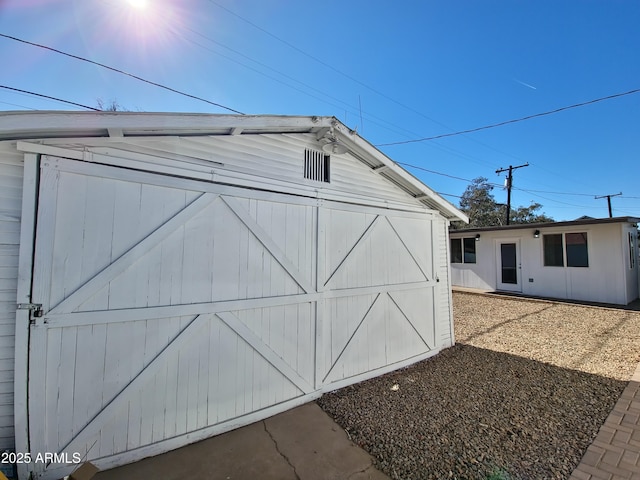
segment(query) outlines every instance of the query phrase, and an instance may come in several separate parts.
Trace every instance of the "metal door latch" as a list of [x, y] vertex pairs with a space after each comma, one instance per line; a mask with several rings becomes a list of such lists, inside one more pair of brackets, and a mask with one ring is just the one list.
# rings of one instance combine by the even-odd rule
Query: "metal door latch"
[[39, 318], [43, 316], [43, 311], [42, 304], [26, 303], [19, 303], [21, 304], [17, 304], [17, 309], [20, 310], [28, 310], [31, 312], [31, 316], [34, 318]]

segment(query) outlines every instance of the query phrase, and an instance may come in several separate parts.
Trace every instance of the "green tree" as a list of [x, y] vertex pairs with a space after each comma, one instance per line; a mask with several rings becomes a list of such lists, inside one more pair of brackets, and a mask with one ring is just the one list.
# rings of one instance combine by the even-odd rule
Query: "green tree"
[[473, 180], [471, 184], [467, 187], [460, 200], [460, 209], [469, 216], [470, 220], [469, 227], [482, 227], [487, 226], [502, 225], [504, 216], [500, 217], [500, 205], [496, 203], [495, 199], [491, 192], [494, 187], [488, 183], [488, 179], [484, 177], [478, 177]]
[[[493, 187], [485, 177], [478, 177], [473, 180], [471, 184], [467, 187], [460, 200], [460, 209], [469, 216], [470, 222], [467, 228], [476, 227], [501, 226], [505, 224], [506, 210], [506, 205], [497, 203], [492, 193]], [[512, 207], [510, 215], [510, 224], [540, 223], [553, 222], [552, 218], [538, 212], [543, 206], [538, 203], [533, 203], [529, 206]], [[453, 228], [466, 228], [461, 224], [456, 224]]]
[[537, 211], [541, 209], [542, 205], [538, 203], [533, 203], [528, 207], [519, 207], [516, 209], [511, 211], [510, 222], [514, 224], [543, 223], [553, 222], [554, 220], [543, 213], [538, 215]]

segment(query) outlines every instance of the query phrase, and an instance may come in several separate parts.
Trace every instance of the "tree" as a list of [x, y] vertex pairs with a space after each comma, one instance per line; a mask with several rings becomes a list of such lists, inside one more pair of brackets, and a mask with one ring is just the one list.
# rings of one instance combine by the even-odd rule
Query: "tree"
[[467, 187], [460, 200], [460, 209], [469, 216], [470, 220], [469, 227], [477, 227], [499, 225], [503, 225], [500, 214], [500, 207], [496, 202], [494, 196], [490, 193], [494, 187], [488, 183], [488, 179], [484, 177], [478, 177], [473, 180], [471, 184]]
[[544, 213], [540, 214], [535, 213], [542, 208], [542, 205], [538, 203], [533, 203], [528, 207], [519, 207], [511, 212], [510, 219], [511, 223], [516, 224], [541, 223], [546, 223], [555, 221], [551, 217], [547, 217]]
[[[470, 220], [469, 227], [477, 227], [500, 226], [505, 225], [506, 205], [497, 203], [491, 192], [494, 188], [485, 177], [478, 177], [473, 180], [471, 184], [467, 187], [460, 200], [460, 209], [469, 216]], [[536, 213], [543, 207], [538, 203], [533, 203], [527, 207], [522, 206], [511, 209], [510, 220], [510, 224], [542, 223], [553, 222], [553, 219], [543, 214]], [[458, 225], [455, 227], [459, 228], [462, 226]]]
[[110, 102], [106, 102], [101, 98], [96, 99], [97, 108], [102, 111], [114, 112], [119, 111], [128, 111], [122, 107], [116, 100], [111, 100]]

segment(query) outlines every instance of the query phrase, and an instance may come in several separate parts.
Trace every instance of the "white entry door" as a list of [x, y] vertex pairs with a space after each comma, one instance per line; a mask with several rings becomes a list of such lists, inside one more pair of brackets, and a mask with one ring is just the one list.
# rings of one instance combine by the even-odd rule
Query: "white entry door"
[[509, 239], [507, 240], [498, 240], [496, 244], [497, 276], [497, 289], [501, 290], [518, 292], [522, 292], [520, 253], [520, 243], [518, 239]]

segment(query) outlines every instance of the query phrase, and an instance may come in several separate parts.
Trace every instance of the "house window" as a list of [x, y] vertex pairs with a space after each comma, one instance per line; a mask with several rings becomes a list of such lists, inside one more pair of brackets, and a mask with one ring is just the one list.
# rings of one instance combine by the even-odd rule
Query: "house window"
[[630, 267], [632, 270], [635, 266], [636, 257], [635, 252], [635, 247], [634, 236], [632, 233], [628, 233], [629, 250], [630, 260]]
[[476, 263], [476, 242], [475, 238], [463, 238], [464, 252], [464, 263]]
[[552, 234], [550, 235], [543, 235], [544, 261], [544, 266], [564, 266], [562, 239], [562, 234]]
[[456, 238], [450, 240], [451, 248], [451, 263], [476, 263], [476, 242], [475, 238]]
[[308, 149], [306, 149], [305, 152], [304, 165], [303, 172], [304, 178], [316, 181], [330, 183], [330, 156], [320, 152]]
[[566, 267], [589, 267], [588, 256], [587, 232], [580, 232], [578, 233], [555, 234], [543, 235], [543, 256], [544, 266], [554, 266], [565, 267], [565, 251], [566, 253]]
[[566, 233], [565, 236], [567, 259], [567, 267], [588, 267], [587, 235], [585, 231], [584, 233]]
[[450, 243], [451, 245], [451, 263], [462, 263], [463, 258], [462, 253], [462, 239], [451, 239]]

